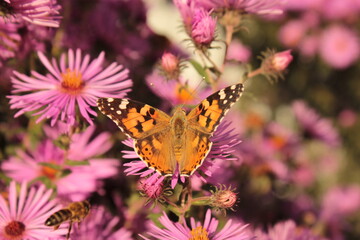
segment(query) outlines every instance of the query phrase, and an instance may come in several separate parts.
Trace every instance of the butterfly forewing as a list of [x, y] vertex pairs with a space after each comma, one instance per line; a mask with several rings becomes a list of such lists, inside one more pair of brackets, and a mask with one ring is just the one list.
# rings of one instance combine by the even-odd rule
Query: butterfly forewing
[[99, 110], [104, 114], [114, 121], [121, 130], [130, 137], [134, 139], [140, 139], [146, 137], [155, 133], [156, 132], [164, 130], [169, 124], [170, 117], [165, 113], [149, 105], [138, 102], [131, 100], [126, 99], [106, 98], [100, 98], [97, 103]]
[[239, 98], [243, 90], [243, 84], [236, 84], [223, 89], [206, 98], [185, 117], [183, 119], [179, 114], [180, 110], [172, 117], [161, 111], [149, 105], [127, 99], [101, 98], [97, 101], [100, 111], [112, 119], [125, 134], [134, 139], [134, 147], [136, 152], [149, 168], [152, 168], [162, 175], [173, 175], [179, 166], [180, 175], [191, 176], [197, 168], [200, 167], [211, 149], [212, 143], [209, 139], [229, 109]]
[[200, 131], [212, 134], [216, 129], [219, 124], [229, 109], [240, 97], [243, 90], [243, 84], [239, 83], [225, 88], [211, 95], [204, 100], [187, 115], [187, 118], [189, 122], [189, 126], [196, 128]]

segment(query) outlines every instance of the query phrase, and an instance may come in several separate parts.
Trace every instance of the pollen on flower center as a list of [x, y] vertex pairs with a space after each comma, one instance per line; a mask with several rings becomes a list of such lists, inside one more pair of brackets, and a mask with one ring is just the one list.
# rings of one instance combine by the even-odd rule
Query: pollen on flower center
[[191, 240], [209, 240], [208, 233], [202, 226], [198, 226], [197, 228], [191, 230], [190, 235], [192, 236], [188, 239]]
[[191, 101], [195, 98], [194, 97], [191, 93], [187, 87], [181, 86], [179, 85], [176, 89], [176, 95], [178, 99], [181, 103], [186, 103]]
[[21, 222], [17, 221], [13, 221], [6, 225], [5, 228], [5, 232], [7, 236], [11, 239], [17, 239], [14, 237], [18, 237], [22, 235], [25, 230], [25, 225]]
[[56, 175], [57, 172], [59, 172], [55, 169], [48, 166], [43, 166], [41, 169], [41, 175], [44, 176], [48, 177], [50, 179], [55, 179]]
[[68, 92], [72, 92], [81, 90], [83, 86], [82, 75], [80, 72], [69, 70], [71, 69], [67, 69], [66, 72], [65, 72], [61, 74], [62, 78], [61, 87], [62, 85], [63, 90], [67, 91]]

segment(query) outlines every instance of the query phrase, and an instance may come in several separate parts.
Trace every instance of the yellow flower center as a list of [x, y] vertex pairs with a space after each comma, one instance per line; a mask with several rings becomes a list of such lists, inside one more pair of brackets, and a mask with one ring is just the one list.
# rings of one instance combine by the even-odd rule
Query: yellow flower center
[[83, 80], [82, 79], [82, 75], [80, 72], [69, 70], [71, 69], [67, 69], [66, 72], [65, 72], [61, 74], [62, 78], [61, 86], [64, 91], [68, 93], [76, 94], [77, 93], [83, 88], [84, 84]]
[[286, 141], [283, 137], [279, 136], [272, 136], [270, 139], [271, 143], [272, 141], [273, 147], [275, 147], [276, 149], [280, 149], [282, 148], [286, 145]]
[[208, 233], [202, 226], [200, 226], [196, 228], [191, 230], [190, 235], [192, 236], [188, 239], [191, 240], [209, 240]]

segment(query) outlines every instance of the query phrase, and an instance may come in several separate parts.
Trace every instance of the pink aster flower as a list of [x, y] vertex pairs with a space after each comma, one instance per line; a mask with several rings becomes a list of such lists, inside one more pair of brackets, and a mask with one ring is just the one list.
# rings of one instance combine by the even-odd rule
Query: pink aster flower
[[[67, 54], [62, 54], [60, 60], [59, 65], [54, 58], [50, 63], [43, 53], [37, 52], [41, 61], [50, 73], [44, 75], [32, 70], [32, 78], [26, 75], [15, 71], [12, 80], [14, 89], [10, 97], [10, 104], [12, 109], [22, 109], [15, 114], [15, 118], [29, 111], [36, 111], [35, 115], [42, 115], [36, 120], [38, 122], [46, 118], [51, 118], [52, 127], [58, 119], [65, 122], [70, 126], [75, 125], [78, 109], [82, 117], [92, 124], [92, 120], [90, 115], [97, 116], [96, 112], [90, 108], [96, 105], [96, 99], [100, 97], [124, 97], [132, 85], [132, 81], [128, 77], [128, 70], [123, 68], [123, 66], [113, 63], [105, 69], [102, 66], [104, 60], [104, 51], [97, 58], [91, 62], [89, 54], [82, 58], [81, 50], [77, 49], [75, 53], [71, 48]], [[23, 95], [15, 95], [15, 94], [23, 93]]]
[[90, 126], [85, 132], [73, 135], [71, 143], [67, 152], [54, 145], [51, 140], [47, 140], [41, 143], [35, 150], [26, 152], [22, 151], [18, 151], [18, 157], [12, 157], [3, 163], [1, 169], [10, 177], [18, 181], [30, 181], [36, 179], [42, 179], [57, 187], [58, 196], [64, 198], [74, 201], [80, 201], [85, 199], [91, 193], [97, 190], [102, 185], [96, 180], [110, 177], [116, 174], [119, 163], [118, 159], [98, 158], [95, 157], [107, 152], [112, 146], [109, 133], [102, 133], [90, 141], [90, 139], [96, 127]]
[[295, 116], [298, 121], [300, 125], [304, 130], [305, 134], [309, 135], [323, 141], [331, 146], [336, 146], [340, 144], [340, 139], [338, 133], [334, 128], [329, 120], [325, 119], [321, 119], [321, 118], [313, 109], [309, 108], [305, 102], [299, 100], [294, 102], [292, 106]]
[[124, 240], [132, 240], [131, 233], [124, 228], [121, 228], [117, 230], [114, 230], [119, 223], [120, 220], [119, 217], [113, 216], [101, 206], [93, 206], [88, 216], [82, 221], [80, 226], [74, 223], [74, 230], [71, 235], [70, 234], [71, 239], [82, 240], [99, 240], [97, 239], [106, 240], [115, 240], [119, 239]]
[[160, 228], [153, 224], [151, 224], [151, 227], [147, 234], [154, 238], [149, 238], [142, 236], [144, 240], [145, 239], [170, 240], [181, 240], [198, 239], [221, 240], [246, 240], [251, 239], [252, 236], [246, 231], [248, 225], [240, 223], [234, 223], [230, 219], [221, 230], [217, 231], [218, 224], [218, 220], [211, 217], [211, 210], [207, 210], [205, 218], [204, 223], [196, 222], [194, 218], [190, 218], [190, 227], [186, 226], [185, 220], [183, 224], [177, 222], [177, 223], [172, 222], [165, 213], [159, 219], [160, 223], [164, 226], [164, 228]]
[[60, 5], [57, 4], [56, 0], [5, 0], [8, 4], [10, 18], [13, 20], [18, 21], [19, 18], [24, 20], [33, 24], [49, 27], [59, 27], [59, 22], [61, 18], [59, 15]]
[[323, 60], [334, 68], [343, 69], [348, 67], [355, 63], [360, 57], [360, 42], [359, 37], [356, 32], [346, 27], [339, 25], [333, 25], [324, 30], [319, 40], [319, 49], [320, 55], [323, 59]]
[[56, 231], [44, 225], [46, 219], [53, 213], [57, 211], [61, 208], [54, 200], [49, 201], [53, 190], [46, 190], [45, 185], [40, 185], [39, 188], [33, 188], [27, 189], [27, 185], [24, 181], [21, 185], [19, 193], [16, 187], [16, 183], [12, 181], [9, 188], [8, 195], [8, 199], [4, 199], [4, 197], [0, 194], [0, 238], [3, 240], [38, 239], [51, 240], [60, 239], [62, 235], [66, 234], [67, 228], [61, 227]]
[[205, 9], [197, 9], [194, 13], [191, 29], [191, 37], [195, 45], [200, 47], [205, 46], [210, 46], [211, 42], [214, 40], [215, 36], [216, 22], [216, 18], [211, 17], [209, 12], [204, 10]]
[[[213, 142], [212, 148], [201, 166], [196, 170], [192, 176], [194, 176], [206, 183], [206, 179], [198, 172], [201, 172], [210, 178], [212, 176], [212, 172], [216, 169], [214, 166], [214, 159], [217, 161], [221, 160], [232, 161], [239, 159], [232, 156], [236, 148], [241, 142], [237, 137], [237, 135], [232, 133], [233, 129], [229, 129], [230, 123], [228, 122], [222, 122], [214, 133], [210, 140]], [[123, 165], [129, 167], [124, 171], [129, 175], [138, 175], [141, 177], [146, 177], [146, 184], [152, 185], [157, 183], [158, 184], [166, 178], [155, 171], [155, 170], [147, 168], [146, 164], [140, 160], [134, 160]], [[177, 170], [172, 176], [171, 183], [171, 187], [174, 188], [178, 181], [180, 176], [180, 181], [185, 182], [185, 177], [180, 175]], [[123, 150], [123, 158], [128, 159], [138, 159], [138, 156], [134, 150]], [[129, 139], [122, 142], [129, 147], [133, 147], [133, 141]]]

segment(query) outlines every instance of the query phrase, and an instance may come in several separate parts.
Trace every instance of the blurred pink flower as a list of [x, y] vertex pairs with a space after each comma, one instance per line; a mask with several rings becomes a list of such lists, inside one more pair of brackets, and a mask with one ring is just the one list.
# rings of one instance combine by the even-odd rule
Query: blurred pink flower
[[359, 37], [356, 32], [344, 26], [338, 25], [332, 25], [323, 31], [319, 41], [319, 49], [320, 55], [326, 63], [335, 68], [342, 69], [346, 68], [350, 66], [355, 63], [359, 59], [360, 55], [360, 43]]
[[304, 37], [300, 43], [299, 48], [299, 49], [302, 55], [306, 57], [312, 57], [317, 53], [319, 45], [319, 37], [315, 35], [308, 35]]
[[300, 0], [302, 1], [296, 0], [287, 0], [284, 5], [285, 5], [285, 9], [290, 10], [307, 10], [320, 9], [323, 5], [324, 0]]
[[346, 109], [341, 111], [338, 117], [339, 124], [343, 127], [351, 127], [355, 124], [358, 119], [357, 113], [355, 111], [348, 109]]
[[18, 33], [18, 31], [19, 25], [14, 23], [7, 22], [3, 17], [0, 17], [0, 65], [2, 61], [6, 60], [15, 56], [15, 52], [17, 51], [19, 46], [19, 42], [21, 41], [21, 37]]
[[[74, 223], [74, 230], [70, 236], [71, 239], [82, 240], [120, 240], [118, 239], [125, 240], [132, 240], [131, 233], [124, 228], [122, 228], [118, 229], [117, 224], [118, 225], [120, 221], [119, 217], [111, 215], [104, 207], [100, 206], [93, 206], [88, 216], [82, 221], [80, 226]], [[113, 230], [117, 229], [119, 230]]]
[[163, 103], [168, 105], [164, 107], [172, 107], [176, 106], [180, 104], [189, 104], [191, 105], [198, 104], [201, 99], [204, 99], [212, 93], [212, 91], [210, 88], [198, 89], [194, 89], [184, 78], [180, 76], [179, 79], [167, 79], [163, 76], [157, 71], [153, 71], [151, 74], [146, 76], [146, 82], [150, 89], [158, 96], [164, 100]]
[[[124, 97], [132, 85], [132, 81], [128, 77], [128, 70], [123, 68], [123, 66], [113, 63], [104, 70], [102, 66], [104, 59], [104, 51], [97, 58], [91, 62], [89, 54], [82, 58], [81, 50], [77, 49], [75, 53], [71, 48], [67, 54], [62, 54], [60, 60], [60, 69], [54, 58], [51, 63], [42, 52], [37, 52], [40, 60], [50, 73], [43, 75], [35, 71], [32, 71], [33, 78], [15, 71], [12, 80], [14, 89], [10, 97], [10, 104], [12, 109], [22, 109], [14, 115], [17, 117], [29, 111], [38, 111], [33, 115], [41, 115], [36, 122], [40, 121], [47, 118], [51, 118], [51, 125], [53, 126], [59, 118], [63, 121], [70, 125], [74, 125], [76, 120], [77, 113], [76, 108], [77, 106], [82, 117], [92, 124], [92, 120], [90, 115], [97, 116], [96, 112], [89, 107], [96, 106], [96, 99], [100, 97]], [[14, 95], [19, 93], [24, 93], [24, 95]]]
[[273, 227], [269, 228], [267, 235], [260, 230], [255, 231], [255, 236], [256, 234], [258, 240], [306, 240], [326, 240], [326, 239], [320, 236], [315, 235], [310, 229], [302, 228], [299, 226], [297, 226], [293, 220], [286, 220], [288, 221], [283, 221], [276, 224]]
[[331, 122], [327, 119], [322, 119], [315, 111], [315, 110], [310, 108], [304, 101], [298, 100], [293, 103], [292, 106], [295, 116], [303, 130], [305, 135], [319, 139], [331, 146], [338, 146], [340, 143], [340, 138], [337, 130], [333, 127]]
[[[96, 180], [114, 176], [118, 171], [119, 162], [117, 159], [99, 158], [94, 157], [104, 153], [110, 149], [112, 145], [110, 141], [110, 134], [106, 133], [102, 133], [90, 141], [91, 136], [95, 130], [95, 126], [90, 126], [82, 133], [74, 134], [72, 138], [68, 152], [57, 147], [49, 140], [42, 142], [35, 150], [27, 152], [18, 151], [18, 157], [11, 157], [1, 165], [1, 169], [10, 177], [18, 181], [29, 181], [37, 179], [41, 179], [57, 187], [58, 196], [64, 198], [74, 201], [80, 201], [85, 199], [91, 193], [97, 190], [102, 185]], [[88, 161], [88, 164], [84, 163], [79, 165], [75, 162]], [[69, 164], [68, 160], [74, 161]]]
[[211, 217], [211, 210], [209, 209], [206, 213], [204, 223], [196, 222], [194, 218], [190, 219], [191, 226], [190, 228], [186, 225], [186, 221], [184, 219], [182, 224], [178, 222], [175, 223], [171, 221], [165, 213], [159, 219], [160, 223], [166, 228], [158, 228], [155, 224], [151, 224], [151, 226], [147, 233], [149, 235], [154, 238], [149, 238], [142, 236], [144, 240], [145, 239], [170, 240], [169, 239], [183, 240], [196, 239], [223, 240], [247, 240], [252, 238], [246, 230], [248, 224], [235, 223], [231, 220], [227, 221], [224, 227], [219, 231], [217, 231], [219, 221]]
[[340, 223], [343, 219], [352, 214], [360, 210], [360, 187], [356, 185], [351, 186], [343, 187], [335, 187], [329, 190], [326, 194], [323, 199], [322, 206], [322, 211], [320, 216], [323, 221], [329, 222]]
[[335, 20], [349, 19], [350, 20], [358, 18], [358, 17], [360, 13], [360, 8], [358, 7], [357, 6], [358, 0], [328, 0], [323, 3], [321, 10], [322, 14], [326, 19]]
[[297, 47], [305, 35], [308, 28], [307, 24], [304, 21], [300, 20], [291, 20], [293, 21], [289, 21], [284, 25], [282, 26], [279, 32], [279, 38], [282, 43], [287, 47], [293, 48]]
[[49, 200], [53, 192], [52, 190], [46, 190], [45, 186], [41, 185], [37, 188], [32, 187], [28, 190], [26, 182], [22, 182], [19, 192], [17, 190], [16, 183], [12, 180], [8, 192], [8, 199], [4, 199], [4, 197], [0, 194], [0, 239], [5, 240], [36, 239], [45, 239], [43, 240], [60, 239], [68, 230], [62, 226], [56, 231], [44, 225], [47, 218], [53, 213], [61, 209], [61, 207], [53, 200]]
[[230, 44], [227, 50], [226, 60], [233, 60], [244, 63], [245, 61], [245, 63], [249, 61], [252, 53], [248, 46], [243, 45], [240, 41], [236, 40], [233, 40]]
[[10, 12], [8, 17], [12, 20], [16, 21], [20, 18], [30, 23], [42, 26], [51, 27], [59, 27], [61, 17], [59, 13], [61, 6], [57, 4], [56, 0], [4, 0], [9, 4]]

